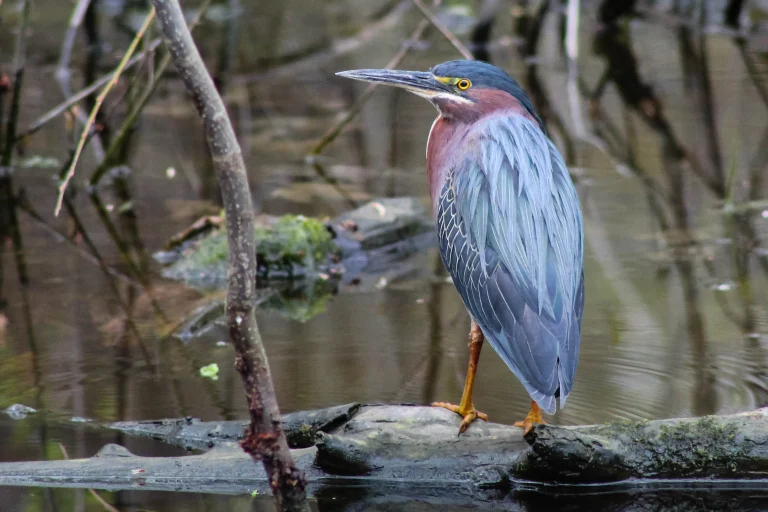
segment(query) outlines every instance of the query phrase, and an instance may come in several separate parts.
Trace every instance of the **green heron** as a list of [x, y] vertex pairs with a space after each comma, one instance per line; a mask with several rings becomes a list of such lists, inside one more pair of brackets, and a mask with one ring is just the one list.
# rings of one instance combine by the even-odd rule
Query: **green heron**
[[441, 258], [470, 315], [469, 367], [460, 405], [438, 402], [432, 404], [461, 414], [460, 434], [477, 418], [488, 419], [473, 406], [472, 391], [479, 356], [485, 337], [526, 389], [533, 401], [526, 420], [514, 423], [529, 432], [534, 424], [543, 422], [541, 410], [554, 415], [557, 397], [562, 409], [571, 390], [578, 359], [584, 298], [583, 259], [583, 230], [579, 198], [561, 154], [549, 138], [527, 95], [516, 81], [499, 68], [484, 62], [459, 60], [442, 63], [425, 72], [365, 69], [336, 73], [344, 77], [403, 88], [429, 100], [440, 113], [431, 128], [427, 146], [427, 172]]

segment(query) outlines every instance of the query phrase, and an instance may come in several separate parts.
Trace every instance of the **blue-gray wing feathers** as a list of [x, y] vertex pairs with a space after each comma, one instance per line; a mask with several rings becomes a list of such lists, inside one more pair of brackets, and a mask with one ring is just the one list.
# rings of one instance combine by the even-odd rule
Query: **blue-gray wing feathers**
[[474, 149], [449, 172], [437, 204], [437, 229], [441, 255], [466, 306], [492, 346], [522, 383], [533, 399], [548, 413], [555, 413], [557, 394], [562, 408], [571, 389], [578, 357], [584, 297], [582, 221], [578, 197], [560, 153], [535, 123], [522, 116], [493, 116], [472, 132], [465, 147]]

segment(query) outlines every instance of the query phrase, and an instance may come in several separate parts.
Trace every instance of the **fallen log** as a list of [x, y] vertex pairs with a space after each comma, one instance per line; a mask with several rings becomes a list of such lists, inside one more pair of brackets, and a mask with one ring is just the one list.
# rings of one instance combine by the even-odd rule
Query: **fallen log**
[[620, 421], [603, 425], [570, 428], [538, 425], [525, 437], [532, 449], [522, 457], [513, 471], [516, 476], [532, 480], [571, 483], [606, 483], [637, 479], [768, 479], [768, 407], [754, 411], [733, 415], [651, 421]]
[[[459, 417], [445, 410], [432, 407], [350, 404], [327, 409], [285, 415], [286, 431], [294, 446], [310, 446], [293, 452], [298, 465], [307, 473], [310, 491], [314, 496], [334, 495], [341, 489], [375, 489], [375, 495], [418, 496], [432, 503], [482, 500], [497, 504], [534, 488], [538, 494], [553, 489], [562, 492], [616, 493], [651, 487], [659, 492], [669, 488], [744, 489], [768, 489], [768, 408], [733, 415], [637, 422], [622, 421], [601, 425], [570, 427], [538, 425], [523, 439], [521, 428], [477, 421], [462, 436], [457, 436]], [[235, 444], [242, 429], [242, 422], [202, 422], [188, 418], [153, 422], [123, 422], [106, 425], [127, 434], [147, 436], [190, 449], [212, 449], [205, 454], [176, 457], [138, 457], [113, 444], [94, 458], [78, 460], [0, 463], [0, 485], [46, 485], [117, 489], [134, 488], [224, 493], [269, 492], [262, 470], [252, 465]]]
[[[139, 437], [148, 437], [164, 443], [189, 450], [207, 450], [225, 443], [237, 442], [243, 439], [245, 429], [248, 425], [248, 420], [234, 421], [221, 421], [205, 422], [195, 418], [188, 418], [155, 420], [114, 422], [107, 425], [108, 428]], [[345, 423], [359, 410], [361, 404], [354, 403], [317, 410], [296, 412], [283, 415], [282, 420], [290, 448], [303, 448], [313, 446], [315, 437], [318, 432], [328, 431]]]

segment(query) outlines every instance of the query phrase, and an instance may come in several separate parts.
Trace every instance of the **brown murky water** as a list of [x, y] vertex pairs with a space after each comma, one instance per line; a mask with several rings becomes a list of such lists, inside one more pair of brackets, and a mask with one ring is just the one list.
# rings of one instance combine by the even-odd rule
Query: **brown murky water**
[[[558, 45], [555, 15], [545, 18], [534, 68], [519, 56], [512, 9], [502, 6], [492, 35], [491, 61], [506, 69], [528, 89], [547, 91], [535, 101], [576, 176], [585, 214], [586, 300], [580, 362], [572, 397], [551, 421], [560, 424], [598, 423], [621, 418], [659, 418], [735, 412], [768, 405], [768, 313], [766, 292], [768, 213], [763, 182], [768, 116], [757, 87], [767, 87], [763, 54], [749, 50], [745, 56], [726, 32], [703, 36], [651, 18], [627, 26], [632, 45], [604, 30], [596, 45], [595, 5], [586, 3], [579, 44], [582, 90], [567, 87], [567, 72]], [[85, 245], [65, 242], [27, 212], [19, 212], [29, 285], [20, 286], [10, 241], [0, 257], [0, 408], [20, 402], [57, 415], [109, 420], [194, 416], [209, 420], [245, 416], [240, 382], [232, 367], [232, 349], [210, 338], [183, 344], [166, 333], [207, 296], [156, 277], [142, 284], [136, 277], [113, 279], [88, 257]], [[300, 16], [298, 0], [262, 9], [244, 2], [232, 72], [226, 78], [227, 100], [245, 152], [256, 205], [261, 212], [336, 215], [354, 203], [381, 196], [416, 195], [427, 201], [424, 150], [434, 111], [424, 100], [395, 90], [378, 90], [359, 117], [324, 153], [320, 162], [337, 184], [330, 183], [303, 159], [324, 132], [357, 97], [362, 86], [332, 76], [335, 70], [384, 66], [420, 20], [414, 9], [387, 11], [359, 34], [360, 22], [388, 2], [372, 2], [354, 16], [345, 14], [345, 2], [318, 3]], [[418, 402], [459, 399], [464, 379], [468, 318], [433, 249], [413, 259], [413, 271], [399, 273], [381, 289], [342, 288], [315, 317], [301, 323], [271, 310], [258, 314], [283, 412], [357, 401]], [[149, 255], [211, 207], [207, 153], [199, 123], [178, 81], [164, 82], [140, 123], [128, 158], [131, 220], [119, 189], [105, 184], [99, 192], [119, 236]], [[123, 442], [136, 453], [163, 455], [171, 450], [148, 443], [0, 418], [0, 460], [61, 458], [60, 442], [72, 457], [91, 456], [106, 442]], [[55, 8], [54, 2], [36, 2], [31, 23], [31, 48], [20, 123], [23, 128], [62, 99], [53, 74], [70, 9]], [[54, 219], [54, 170], [30, 159], [37, 156], [64, 161], [70, 144], [60, 118], [32, 137], [12, 180], [48, 224], [64, 233], [72, 227], [65, 215]], [[530, 404], [525, 391], [488, 346], [481, 357], [474, 402], [496, 422], [520, 420]], [[262, 510], [248, 498], [120, 492], [112, 500], [120, 510]], [[19, 504], [8, 510], [97, 510], [100, 506], [84, 491], [0, 488], [0, 502]], [[132, 274], [83, 189], [72, 202], [89, 235], [107, 263], [126, 275]], [[414, 47], [399, 67], [421, 69], [457, 57], [454, 49], [435, 33]], [[210, 20], [200, 29], [205, 53], [216, 70], [223, 25]], [[128, 40], [102, 21], [110, 48], [105, 55], [105, 70], [115, 65]], [[80, 184], [94, 168], [92, 153], [86, 149], [75, 179]], [[609, 66], [614, 71], [598, 101], [587, 100]], [[200, 377], [199, 368], [215, 361], [221, 369], [217, 382]], [[1, 62], [9, 63], [13, 35], [0, 35]], [[276, 56], [300, 54], [332, 44], [333, 49], [275, 64]], [[252, 38], [268, 29], [272, 44]], [[15, 23], [15, 13], [7, 14], [2, 27]], [[737, 213], [724, 214], [726, 197]], [[636, 87], [635, 75], [653, 91]]]

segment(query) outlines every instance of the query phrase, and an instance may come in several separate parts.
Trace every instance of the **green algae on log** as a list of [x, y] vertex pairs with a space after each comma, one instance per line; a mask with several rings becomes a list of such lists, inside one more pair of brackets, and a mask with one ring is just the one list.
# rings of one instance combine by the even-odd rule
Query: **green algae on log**
[[526, 437], [532, 448], [519, 462], [514, 472], [520, 477], [536, 480], [544, 478], [550, 481], [565, 483], [596, 483], [617, 482], [635, 478], [650, 479], [748, 479], [768, 477], [768, 408], [735, 415], [652, 421], [621, 421], [602, 425], [571, 428], [537, 425]]
[[[322, 222], [316, 219], [293, 215], [284, 215], [266, 224], [258, 225], [255, 230], [257, 246], [257, 270], [260, 278], [286, 278], [303, 276], [326, 269], [340, 258], [340, 250], [332, 238], [332, 234]], [[221, 228], [181, 247], [178, 257], [163, 272], [164, 276], [173, 279], [203, 283], [210, 280], [218, 283], [226, 275], [228, 245], [226, 232]]]
[[[714, 491], [726, 489], [768, 489], [768, 408], [732, 415], [566, 427], [539, 425], [524, 439], [521, 428], [489, 422], [474, 422], [462, 436], [456, 436], [460, 417], [444, 409], [419, 406], [349, 404], [332, 408], [284, 415], [284, 424], [295, 455], [298, 466], [306, 472], [311, 495], [320, 496], [336, 492], [347, 495], [380, 497], [389, 496], [449, 503], [466, 502], [487, 504], [490, 510], [499, 510], [506, 499], [524, 490], [558, 494], [570, 504], [576, 493], [618, 492], [645, 493], [660, 489], [705, 489], [709, 500]], [[105, 424], [77, 423], [78, 427], [117, 429], [127, 435], [153, 438], [175, 446], [209, 451], [202, 455], [178, 457], [137, 457], [114, 445], [91, 459], [0, 463], [0, 485], [59, 486], [108, 489], [183, 490], [198, 492], [270, 492], [263, 469], [255, 466], [236, 444], [242, 435], [244, 421], [203, 422], [189, 418]], [[657, 503], [647, 503], [631, 511], [668, 510]], [[698, 507], [686, 502], [681, 511], [719, 510], [723, 507]], [[563, 501], [536, 510], [561, 510]]]
[[[273, 285], [278, 282], [310, 280], [337, 281], [343, 273], [342, 280], [349, 281], [357, 277], [390, 268], [409, 256], [435, 244], [432, 222], [419, 199], [411, 197], [377, 199], [328, 221], [304, 216], [286, 215], [280, 217], [260, 216], [261, 224], [256, 228], [258, 279]], [[215, 221], [205, 222], [201, 219], [183, 233], [170, 240], [167, 250], [155, 253], [155, 259], [163, 265], [163, 276], [201, 288], [221, 288], [226, 284], [227, 266], [227, 242], [220, 218], [214, 217]]]

